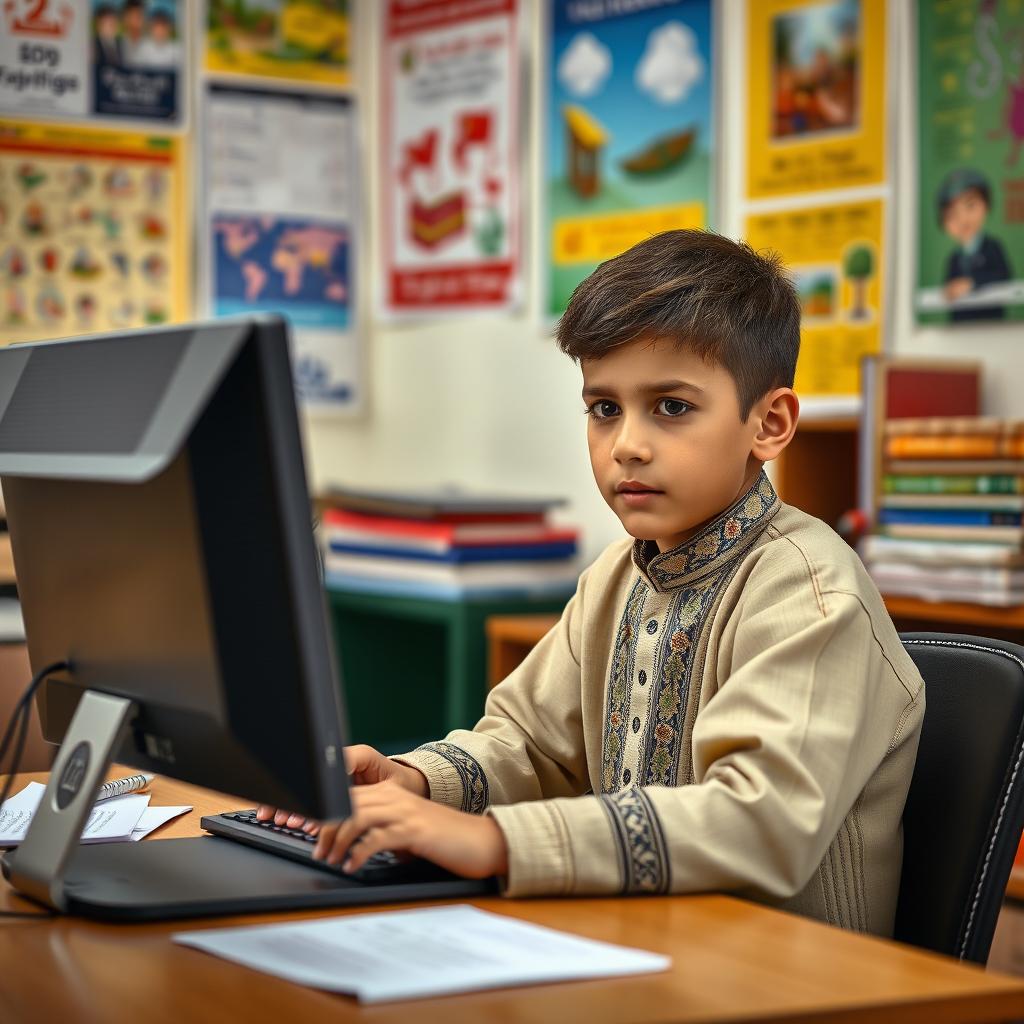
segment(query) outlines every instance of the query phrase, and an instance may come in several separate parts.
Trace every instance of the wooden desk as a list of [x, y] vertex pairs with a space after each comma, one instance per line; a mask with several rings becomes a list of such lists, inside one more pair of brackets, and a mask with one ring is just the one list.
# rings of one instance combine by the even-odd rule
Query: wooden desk
[[523, 615], [492, 615], [486, 619], [485, 628], [488, 644], [488, 688], [493, 687], [509, 675], [558, 620], [560, 616], [556, 614], [527, 614]]
[[[1024, 1016], [1024, 982], [906, 947], [842, 931], [725, 896], [510, 901], [495, 897], [471, 901], [482, 908], [594, 938], [671, 954], [671, 971], [639, 978], [563, 983], [361, 1008], [352, 999], [303, 988], [171, 943], [169, 935], [178, 930], [325, 916], [322, 911], [137, 925], [108, 925], [71, 918], [32, 920], [0, 919], [0, 1020], [7, 1024], [25, 1021], [158, 1022], [246, 1020], [247, 1024], [301, 1020], [446, 1023], [454, 1021], [576, 1021], [775, 1021], [797, 1017], [836, 1021], [980, 1022]], [[196, 809], [155, 834], [164, 837], [196, 835], [200, 815], [242, 805], [246, 802], [160, 778], [153, 786], [153, 804], [192, 804]], [[0, 902], [8, 908], [24, 905], [3, 885]], [[45, 775], [22, 775], [17, 788]]]

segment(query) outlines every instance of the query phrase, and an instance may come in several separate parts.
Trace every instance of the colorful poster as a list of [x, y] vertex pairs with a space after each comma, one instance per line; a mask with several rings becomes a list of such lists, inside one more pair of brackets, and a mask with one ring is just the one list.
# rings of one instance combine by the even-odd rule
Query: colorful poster
[[6, 0], [0, 15], [0, 97], [0, 112], [22, 116], [131, 118], [175, 124], [181, 121], [185, 72], [185, 45], [184, 4], [176, 0]]
[[522, 280], [520, 158], [520, 0], [478, 0], [470, 5], [458, 0], [424, 0], [418, 4], [389, 0], [385, 9], [381, 66], [381, 162], [384, 169], [382, 240], [383, 273], [382, 306], [385, 315], [439, 315], [455, 311], [512, 309], [521, 301]]
[[885, 269], [883, 265], [884, 205], [882, 198], [755, 213], [747, 217], [745, 238], [755, 250], [769, 249], [779, 252], [795, 280], [802, 311], [801, 351], [794, 386], [799, 394], [820, 396], [857, 395], [860, 389], [859, 367], [862, 356], [880, 351]]
[[1024, 4], [949, 0], [922, 0], [918, 5], [918, 91], [919, 95], [917, 317], [922, 322], [994, 321], [1024, 318]]
[[92, 36], [90, 52], [92, 79], [92, 111], [101, 116], [179, 121], [180, 98], [185, 78], [185, 3], [169, 0], [92, 0]]
[[274, 311], [286, 315], [293, 327], [294, 360], [298, 389], [307, 404], [339, 408], [355, 404], [358, 388], [358, 355], [353, 319], [353, 237], [356, 206], [354, 102], [351, 98], [213, 86], [208, 89], [204, 122], [206, 251], [205, 300], [209, 313], [219, 315]]
[[708, 223], [711, 200], [713, 136], [712, 119], [712, 33], [710, 0], [651, 0], [628, 4], [606, 1], [553, 0], [550, 13], [546, 170], [548, 271], [546, 313], [560, 316], [575, 286], [602, 262], [650, 235], [673, 228], [702, 227]]
[[5, 0], [0, 11], [0, 112], [28, 116], [81, 117], [89, 111], [88, 90], [89, 25], [86, 5], [65, 0]]
[[747, 145], [747, 196], [752, 199], [879, 184], [886, 178], [886, 0], [752, 0], [748, 5]]
[[340, 86], [350, 85], [350, 17], [348, 0], [206, 0], [206, 70], [213, 72], [225, 72], [305, 81]]
[[183, 142], [177, 138], [0, 120], [0, 338], [4, 343], [40, 339], [187, 319], [189, 313], [187, 220], [183, 200]]

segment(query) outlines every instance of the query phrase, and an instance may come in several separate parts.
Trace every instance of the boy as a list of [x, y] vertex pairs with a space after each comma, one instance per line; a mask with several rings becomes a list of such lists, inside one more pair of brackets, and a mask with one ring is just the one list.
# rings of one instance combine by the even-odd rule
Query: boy
[[[303, 825], [320, 833], [315, 854], [355, 870], [377, 849], [407, 850], [468, 876], [502, 875], [509, 895], [731, 890], [854, 929], [891, 935], [901, 863], [901, 815], [914, 763], [924, 707], [923, 685], [857, 555], [820, 521], [780, 503], [761, 467], [787, 447], [796, 427], [799, 405], [791, 388], [799, 343], [799, 309], [794, 290], [776, 262], [716, 234], [675, 230], [652, 238], [604, 264], [577, 288], [558, 327], [559, 346], [582, 365], [591, 462], [602, 494], [633, 539], [612, 544], [584, 574], [558, 625], [490, 696], [479, 724], [392, 760], [363, 745], [346, 751], [353, 782], [354, 816], [343, 824]], [[278, 812], [278, 821], [297, 828], [303, 819]]]
[[[952, 171], [944, 180], [939, 190], [938, 203], [939, 220], [944, 230], [957, 244], [947, 261], [943, 292], [948, 301], [954, 301], [985, 285], [1010, 280], [1013, 275], [1003, 247], [997, 239], [984, 231], [991, 204], [991, 190], [985, 177], [976, 170], [965, 168]], [[1004, 319], [1006, 314], [1005, 306], [993, 306], [954, 308], [949, 315], [953, 321]]]

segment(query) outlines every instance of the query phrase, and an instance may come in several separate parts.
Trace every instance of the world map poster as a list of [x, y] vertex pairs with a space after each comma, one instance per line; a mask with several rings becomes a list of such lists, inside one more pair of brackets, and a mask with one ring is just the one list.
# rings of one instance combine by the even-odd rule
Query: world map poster
[[359, 357], [353, 312], [355, 155], [351, 98], [212, 85], [208, 89], [203, 126], [205, 136], [204, 201], [206, 242], [204, 284], [207, 312], [215, 316], [270, 312], [286, 316], [292, 329], [294, 371], [300, 396], [308, 406], [353, 409], [359, 402]]

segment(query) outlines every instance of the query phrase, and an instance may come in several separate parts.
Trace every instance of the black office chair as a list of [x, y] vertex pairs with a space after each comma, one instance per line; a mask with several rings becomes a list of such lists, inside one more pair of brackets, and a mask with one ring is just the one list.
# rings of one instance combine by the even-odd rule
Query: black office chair
[[904, 814], [904, 856], [894, 934], [895, 939], [983, 965], [987, 960], [1012, 863], [1024, 825], [1024, 647], [1004, 641], [950, 634], [910, 633], [900, 636], [926, 682], [926, 708], [917, 760]]

